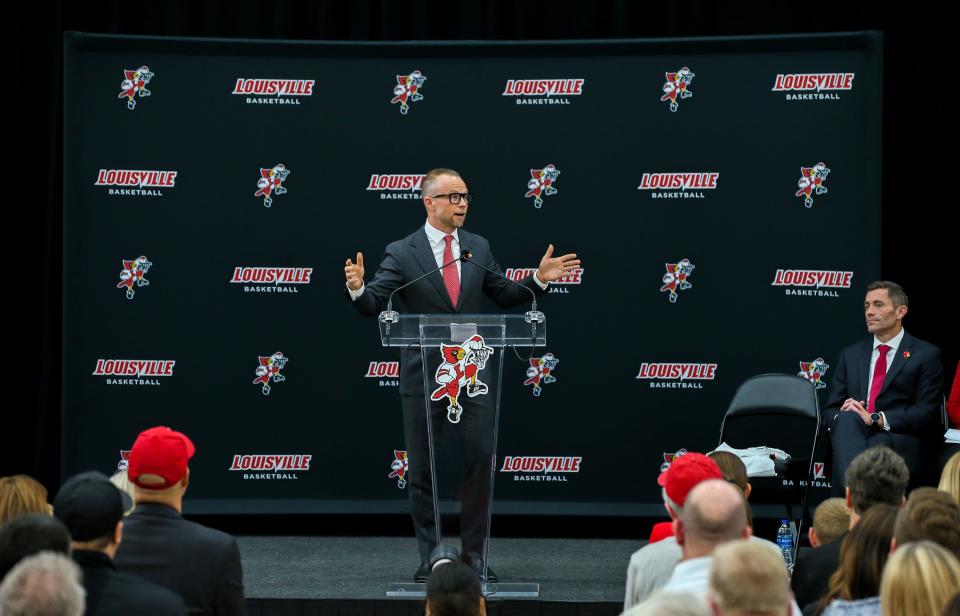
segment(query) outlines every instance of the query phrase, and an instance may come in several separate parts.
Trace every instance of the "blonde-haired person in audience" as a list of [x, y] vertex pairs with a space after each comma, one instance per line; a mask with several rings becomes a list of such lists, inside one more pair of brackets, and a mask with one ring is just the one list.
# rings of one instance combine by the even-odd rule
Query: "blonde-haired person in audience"
[[950, 457], [943, 469], [938, 487], [939, 490], [949, 493], [956, 501], [960, 502], [960, 452], [959, 452]]
[[708, 602], [715, 616], [734, 616], [746, 614], [753, 616], [787, 616], [792, 613], [792, 607], [788, 573], [782, 557], [762, 545], [742, 540], [723, 544], [715, 550], [710, 571]]
[[48, 502], [48, 493], [44, 486], [29, 476], [21, 474], [0, 478], [0, 525], [13, 519], [29, 513], [39, 513], [52, 514], [52, 507]]
[[125, 516], [130, 514], [134, 510], [135, 489], [135, 485], [129, 480], [126, 469], [116, 472], [109, 478], [110, 482], [122, 492], [128, 495], [130, 499], [129, 507], [124, 512]]
[[946, 549], [930, 541], [918, 541], [899, 546], [890, 558], [884, 570], [880, 591], [882, 616], [934, 616], [941, 614], [960, 586], [960, 560]]
[[812, 547], [817, 548], [822, 545], [830, 543], [842, 536], [849, 528], [850, 514], [846, 507], [844, 498], [834, 497], [825, 500], [816, 508], [812, 525], [808, 532], [808, 537]]
[[869, 509], [854, 528], [844, 537], [840, 555], [840, 566], [830, 578], [828, 593], [821, 600], [815, 613], [833, 616], [843, 614], [880, 615], [879, 596], [880, 584], [884, 566], [888, 559], [898, 508], [888, 504], [878, 504]]

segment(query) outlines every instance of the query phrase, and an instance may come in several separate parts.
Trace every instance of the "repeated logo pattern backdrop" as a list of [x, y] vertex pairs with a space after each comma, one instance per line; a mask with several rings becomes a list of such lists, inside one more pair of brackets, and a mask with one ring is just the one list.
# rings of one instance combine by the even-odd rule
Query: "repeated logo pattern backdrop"
[[881, 39], [879, 34], [590, 43], [317, 44], [119, 37], [70, 33], [65, 38], [63, 472], [121, 467], [138, 431], [160, 423], [187, 432], [197, 444], [188, 512], [402, 512], [408, 507], [396, 355], [380, 347], [376, 321], [360, 318], [345, 298], [342, 265], [362, 250], [371, 277], [386, 244], [424, 225], [421, 178], [433, 166], [459, 169], [474, 196], [466, 227], [489, 238], [505, 275], [518, 280], [534, 271], [548, 244], [581, 255], [583, 267], [554, 284], [540, 303], [550, 322], [547, 348], [506, 350], [496, 489], [497, 511], [536, 513], [657, 513], [660, 499], [655, 479], [668, 452], [714, 448], [723, 412], [739, 382], [765, 371], [801, 374], [825, 391], [838, 350], [864, 334], [861, 310], [864, 285], [879, 275]]

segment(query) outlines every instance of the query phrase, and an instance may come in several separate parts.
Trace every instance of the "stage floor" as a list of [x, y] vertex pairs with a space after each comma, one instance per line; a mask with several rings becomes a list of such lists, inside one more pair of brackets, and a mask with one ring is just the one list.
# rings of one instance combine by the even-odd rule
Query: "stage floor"
[[[413, 538], [373, 537], [239, 536], [238, 540], [243, 561], [246, 596], [251, 599], [350, 600], [384, 599], [388, 584], [395, 582], [410, 582], [418, 564], [416, 543]], [[491, 540], [489, 562], [502, 582], [536, 582], [540, 584], [540, 602], [623, 603], [627, 564], [632, 553], [643, 543], [632, 540], [581, 539], [542, 539], [503, 538]]]

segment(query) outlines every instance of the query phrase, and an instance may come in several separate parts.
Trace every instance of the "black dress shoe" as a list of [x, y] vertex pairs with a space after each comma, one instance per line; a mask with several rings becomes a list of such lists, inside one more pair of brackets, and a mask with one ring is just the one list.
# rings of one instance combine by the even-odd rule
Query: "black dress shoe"
[[468, 562], [469, 566], [475, 571], [482, 581], [491, 583], [495, 583], [499, 580], [496, 574], [489, 566], [486, 569], [486, 576], [484, 576], [484, 561], [479, 558], [470, 558]]
[[430, 572], [429, 562], [422, 562], [414, 575], [414, 579], [415, 583], [426, 583]]

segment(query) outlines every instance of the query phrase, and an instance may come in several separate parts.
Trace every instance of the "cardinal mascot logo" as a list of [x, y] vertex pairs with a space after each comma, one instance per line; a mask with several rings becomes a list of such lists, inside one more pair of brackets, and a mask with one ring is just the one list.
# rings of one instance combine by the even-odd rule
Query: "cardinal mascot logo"
[[670, 112], [676, 112], [679, 106], [678, 99], [685, 99], [690, 97], [694, 94], [688, 90], [689, 86], [695, 76], [688, 67], [684, 67], [676, 72], [669, 72], [665, 73], [666, 79], [662, 89], [664, 93], [660, 101], [670, 101]]
[[528, 191], [524, 197], [533, 197], [535, 207], [539, 209], [543, 203], [544, 196], [557, 194], [557, 189], [554, 187], [560, 172], [553, 164], [549, 164], [542, 169], [530, 169], [531, 178], [527, 185]]
[[388, 476], [388, 478], [397, 478], [397, 487], [401, 489], [405, 487], [407, 482], [405, 478], [409, 464], [407, 451], [395, 450], [393, 451], [395, 458], [391, 463], [391, 472]]
[[524, 381], [524, 385], [533, 385], [533, 395], [538, 398], [541, 394], [543, 384], [556, 382], [556, 377], [552, 373], [559, 361], [552, 353], [546, 353], [542, 357], [530, 359], [530, 365], [526, 370], [527, 379]]
[[123, 269], [120, 273], [120, 281], [117, 285], [117, 288], [126, 288], [126, 298], [131, 300], [135, 297], [134, 285], [141, 287], [150, 285], [148, 280], [144, 278], [145, 273], [149, 270], [152, 265], [145, 256], [141, 256], [134, 260], [122, 260]]
[[126, 98], [128, 109], [133, 110], [136, 106], [136, 102], [135, 97], [146, 97], [151, 95], [150, 91], [145, 88], [154, 76], [154, 73], [150, 71], [148, 67], [144, 65], [135, 70], [124, 70], [124, 79], [121, 84], [122, 91], [117, 98]]
[[812, 167], [801, 167], [801, 177], [798, 181], [799, 190], [795, 194], [796, 197], [804, 196], [804, 205], [808, 208], [812, 207], [814, 194], [819, 195], [827, 193], [828, 189], [823, 184], [827, 177], [830, 171], [823, 162], [819, 162]]
[[435, 382], [442, 385], [432, 393], [431, 398], [434, 402], [448, 397], [448, 419], [451, 423], [458, 424], [463, 410], [458, 400], [464, 387], [469, 398], [488, 393], [488, 386], [477, 378], [478, 373], [485, 368], [486, 363], [495, 350], [486, 346], [482, 336], [474, 335], [461, 345], [441, 345], [442, 361], [435, 374]]
[[268, 357], [259, 356], [259, 364], [255, 370], [256, 377], [253, 381], [254, 384], [262, 384], [262, 392], [265, 396], [270, 394], [271, 388], [269, 384], [272, 378], [274, 383], [285, 381], [285, 377], [280, 373], [289, 359], [279, 351]]
[[117, 466], [117, 471], [126, 471], [128, 468], [130, 454], [131, 450], [121, 450], [120, 452], [121, 458]]
[[273, 200], [270, 195], [279, 195], [287, 193], [287, 189], [281, 185], [287, 178], [290, 172], [283, 164], [279, 164], [270, 169], [260, 168], [260, 177], [257, 183], [258, 189], [254, 196], [264, 196], [264, 206], [268, 208], [271, 207]]
[[663, 285], [660, 289], [661, 292], [665, 291], [669, 292], [669, 302], [676, 303], [679, 290], [684, 290], [692, 288], [692, 284], [688, 280], [692, 272], [695, 268], [688, 259], [684, 258], [677, 263], [669, 263], [665, 264], [666, 272], [662, 278]]
[[412, 102], [423, 100], [423, 95], [419, 92], [427, 78], [418, 69], [407, 75], [396, 75], [397, 84], [393, 90], [394, 98], [389, 101], [393, 104], [399, 102], [401, 114], [406, 115]]
[[680, 457], [688, 453], [686, 449], [684, 448], [672, 453], [663, 452], [663, 460], [660, 466], [660, 472], [663, 472], [667, 470], [673, 462], [674, 462]]
[[819, 357], [810, 362], [799, 361], [801, 370], [798, 375], [811, 382], [817, 390], [824, 389], [826, 385], [822, 378], [830, 366], [823, 359]]

